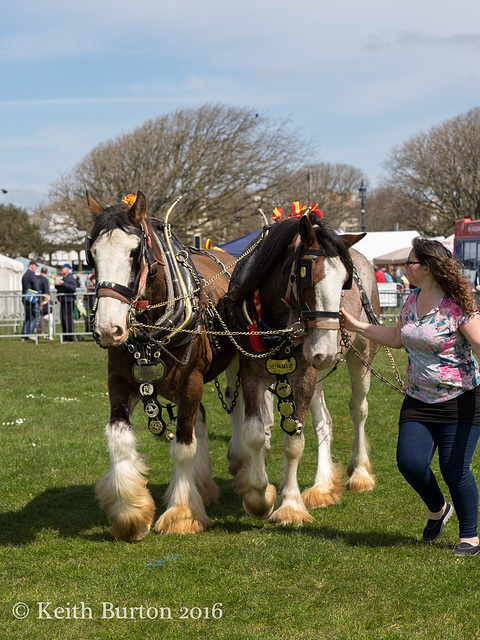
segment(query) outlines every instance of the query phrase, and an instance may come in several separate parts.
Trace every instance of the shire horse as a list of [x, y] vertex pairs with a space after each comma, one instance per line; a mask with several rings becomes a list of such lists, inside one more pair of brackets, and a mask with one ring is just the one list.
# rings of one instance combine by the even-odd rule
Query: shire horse
[[167, 426], [161, 415], [162, 407], [156, 394], [178, 405], [176, 433], [167, 432], [171, 439], [170, 454], [174, 463], [171, 481], [166, 491], [166, 511], [155, 521], [154, 530], [160, 533], [190, 533], [204, 530], [210, 523], [204, 506], [217, 501], [218, 489], [213, 479], [205, 423], [205, 412], [201, 403], [204, 383], [222, 372], [233, 357], [235, 349], [231, 343], [208, 337], [204, 328], [216, 329], [212, 307], [227, 291], [229, 275], [221, 262], [235, 263], [232, 257], [221, 251], [189, 253], [174, 237], [168, 224], [148, 217], [145, 195], [139, 190], [136, 197], [128, 196], [121, 204], [103, 207], [87, 193], [87, 200], [95, 224], [86, 242], [87, 258], [96, 271], [97, 285], [93, 324], [93, 334], [97, 342], [108, 349], [108, 388], [111, 411], [106, 433], [110, 457], [110, 469], [96, 484], [96, 494], [109, 519], [113, 534], [122, 541], [138, 541], [148, 534], [154, 517], [155, 506], [146, 484], [146, 466], [136, 447], [136, 440], [130, 419], [135, 405], [142, 399], [151, 430], [160, 436]]
[[[270, 519], [274, 523], [301, 523], [313, 520], [307, 509], [333, 504], [339, 501], [345, 485], [342, 469], [331, 459], [332, 419], [324, 400], [321, 378], [341, 356], [346, 358], [351, 383], [350, 412], [355, 432], [347, 486], [354, 491], [371, 490], [374, 485], [364, 428], [368, 412], [367, 395], [370, 383], [370, 373], [351, 350], [342, 349], [338, 318], [339, 307], [343, 306], [357, 317], [365, 317], [359, 289], [370, 299], [374, 314], [380, 313], [378, 291], [373, 269], [364, 256], [350, 247], [365, 235], [338, 235], [321, 220], [321, 212], [315, 210], [304, 215], [275, 222], [258, 242], [254, 240], [244, 258], [239, 260], [232, 275], [228, 293], [221, 302], [222, 315], [231, 330], [247, 329], [252, 336], [239, 338], [241, 375], [244, 411], [234, 413], [232, 419], [232, 436], [228, 449], [229, 468], [245, 509], [251, 516]], [[277, 501], [275, 487], [269, 482], [266, 470], [269, 446], [262, 416], [262, 401], [273, 391], [276, 396], [283, 430], [284, 474]], [[300, 494], [297, 478], [297, 468], [304, 449], [303, 428], [310, 407], [318, 446], [318, 466], [313, 486]], [[378, 346], [358, 335], [348, 336], [368, 364], [372, 360]]]

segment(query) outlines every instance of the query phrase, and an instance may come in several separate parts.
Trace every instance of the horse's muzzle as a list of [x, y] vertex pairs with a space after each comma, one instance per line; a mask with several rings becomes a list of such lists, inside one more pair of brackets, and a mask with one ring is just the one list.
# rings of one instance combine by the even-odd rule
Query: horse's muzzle
[[118, 325], [112, 325], [108, 331], [96, 329], [93, 332], [93, 336], [95, 340], [99, 345], [104, 347], [115, 346], [120, 346], [127, 339], [128, 333], [125, 328]]

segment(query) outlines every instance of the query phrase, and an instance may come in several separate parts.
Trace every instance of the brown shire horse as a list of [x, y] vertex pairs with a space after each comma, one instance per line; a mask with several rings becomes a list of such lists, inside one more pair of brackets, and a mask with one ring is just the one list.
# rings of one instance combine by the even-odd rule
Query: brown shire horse
[[87, 194], [88, 205], [96, 223], [86, 243], [87, 256], [97, 276], [97, 299], [94, 314], [94, 337], [100, 345], [108, 348], [108, 384], [111, 412], [106, 432], [111, 462], [110, 471], [97, 482], [96, 493], [112, 527], [113, 534], [123, 541], [137, 541], [147, 535], [153, 521], [155, 506], [146, 485], [146, 467], [136, 448], [136, 441], [130, 419], [135, 405], [142, 399], [152, 432], [162, 434], [167, 426], [156, 394], [178, 405], [177, 428], [169, 453], [174, 463], [172, 478], [166, 493], [166, 509], [153, 526], [159, 533], [185, 533], [201, 531], [210, 523], [204, 506], [217, 501], [218, 489], [213, 480], [207, 442], [205, 415], [201, 402], [204, 383], [223, 371], [234, 355], [234, 348], [228, 340], [223, 345], [199, 331], [216, 328], [211, 307], [227, 290], [228, 280], [222, 262], [232, 265], [235, 259], [221, 251], [201, 252], [191, 256], [171, 233], [169, 225], [148, 217], [145, 194], [140, 192], [118, 205], [103, 207]]
[[[274, 523], [300, 523], [312, 519], [306, 508], [324, 506], [338, 502], [345, 484], [331, 458], [332, 420], [325, 403], [321, 384], [317, 382], [340, 356], [339, 307], [343, 306], [357, 317], [365, 316], [359, 292], [362, 282], [375, 313], [379, 313], [378, 291], [373, 269], [365, 257], [350, 247], [363, 236], [340, 236], [328, 227], [314, 211], [300, 217], [295, 217], [275, 223], [252, 251], [238, 263], [232, 275], [229, 292], [222, 302], [222, 313], [231, 330], [249, 329], [252, 338], [240, 338], [240, 361], [244, 408], [244, 416], [233, 415], [231, 440], [228, 454], [231, 472], [247, 513], [258, 518], [269, 518]], [[368, 410], [367, 397], [371, 374], [350, 349], [346, 354], [351, 383], [350, 411], [355, 429], [353, 453], [349, 468], [349, 487], [356, 491], [370, 490], [374, 484], [364, 431]], [[261, 407], [268, 388], [274, 389], [284, 431], [284, 476], [275, 511], [276, 489], [269, 483], [266, 470], [269, 442], [265, 435]], [[301, 495], [297, 480], [297, 467], [304, 448], [303, 427], [310, 407], [318, 445], [318, 466], [314, 485]], [[350, 337], [367, 362], [371, 363], [377, 346], [357, 335]], [[272, 332], [259, 341], [258, 332]]]

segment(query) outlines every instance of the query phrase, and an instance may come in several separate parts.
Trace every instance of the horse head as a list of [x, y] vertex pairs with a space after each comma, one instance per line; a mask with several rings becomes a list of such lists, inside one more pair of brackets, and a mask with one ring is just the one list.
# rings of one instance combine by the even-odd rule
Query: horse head
[[95, 269], [97, 284], [96, 292], [97, 298], [93, 331], [95, 339], [103, 346], [120, 346], [128, 337], [128, 311], [144, 296], [148, 277], [156, 274], [156, 262], [152, 258], [150, 243], [150, 235], [147, 228], [146, 215], [147, 206], [145, 195], [139, 190], [135, 198], [125, 199], [122, 204], [104, 207], [91, 197], [87, 190], [87, 202], [95, 222], [91, 233], [86, 242], [87, 262]]
[[353, 264], [348, 249], [353, 244], [362, 236], [340, 236], [308, 215], [304, 215], [299, 219], [297, 236], [293, 243], [293, 253], [288, 286], [290, 290], [287, 296], [291, 306], [291, 321], [295, 318], [301, 322], [305, 328], [305, 337], [303, 345], [303, 354], [309, 364], [318, 369], [324, 369], [333, 365], [338, 349], [339, 309], [344, 289], [349, 289], [352, 285]]

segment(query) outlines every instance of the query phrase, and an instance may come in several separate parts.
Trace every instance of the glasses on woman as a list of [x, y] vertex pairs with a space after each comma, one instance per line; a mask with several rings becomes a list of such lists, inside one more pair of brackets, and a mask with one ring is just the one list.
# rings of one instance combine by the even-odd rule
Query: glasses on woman
[[408, 258], [405, 263], [405, 267], [407, 267], [414, 264], [421, 264], [421, 262], [417, 261], [410, 261]]

